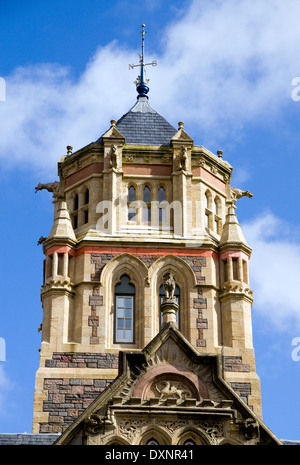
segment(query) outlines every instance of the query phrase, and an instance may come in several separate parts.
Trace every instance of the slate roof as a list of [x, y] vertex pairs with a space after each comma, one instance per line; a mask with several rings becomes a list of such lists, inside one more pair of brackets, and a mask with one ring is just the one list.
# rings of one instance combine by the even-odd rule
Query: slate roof
[[[144, 145], [159, 145], [168, 146], [172, 138], [178, 131], [152, 108], [149, 103], [147, 97], [138, 97], [136, 104], [124, 115], [117, 121], [116, 126], [118, 130], [125, 138], [125, 144]], [[97, 142], [101, 142], [101, 138], [97, 141]]]
[[0, 446], [9, 445], [52, 445], [55, 441], [61, 434], [41, 434], [19, 433], [0, 433]]

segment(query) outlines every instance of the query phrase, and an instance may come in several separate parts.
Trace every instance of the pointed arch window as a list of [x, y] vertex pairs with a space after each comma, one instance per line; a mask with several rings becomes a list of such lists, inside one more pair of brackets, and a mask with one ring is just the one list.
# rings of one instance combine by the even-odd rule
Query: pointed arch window
[[158, 190], [158, 197], [159, 207], [158, 211], [159, 221], [160, 224], [164, 223], [166, 220], [166, 209], [164, 205], [163, 204], [166, 200], [166, 195], [164, 187], [161, 186]]
[[128, 190], [128, 221], [135, 221], [136, 219], [136, 208], [132, 203], [136, 201], [136, 191], [134, 187], [135, 186], [130, 186]]
[[129, 276], [123, 275], [120, 280], [120, 282], [115, 287], [115, 313], [114, 336], [114, 343], [123, 343], [130, 344], [134, 343], [134, 339], [135, 307], [135, 287], [130, 281]]
[[150, 223], [151, 219], [151, 191], [149, 187], [147, 185], [143, 190], [143, 204], [144, 202], [143, 209], [143, 222]]
[[207, 191], [205, 194], [205, 226], [206, 228], [211, 229], [211, 219], [212, 215], [211, 208], [211, 196], [210, 192]]
[[73, 210], [76, 211], [78, 210], [79, 204], [79, 198], [78, 194], [75, 194], [73, 202]]
[[89, 189], [86, 189], [84, 195], [84, 203], [86, 206], [89, 202]]
[[216, 234], [221, 234], [222, 223], [221, 216], [221, 201], [219, 197], [217, 196], [216, 196], [213, 203], [213, 212], [214, 228], [214, 232], [218, 233]]
[[159, 445], [159, 443], [156, 439], [152, 438], [146, 442], [146, 445], [157, 446]]
[[[178, 305], [178, 310], [176, 313], [176, 321], [178, 329], [180, 330], [180, 289], [178, 285], [176, 285], [174, 295], [176, 302]], [[159, 306], [160, 324], [160, 328], [161, 328], [163, 320], [163, 315], [160, 309], [160, 306], [163, 301], [163, 299], [165, 296], [165, 291], [163, 285], [161, 285], [159, 289]]]
[[79, 201], [79, 197], [77, 193], [76, 193], [73, 199], [73, 205], [72, 222], [73, 228], [74, 230], [78, 228], [78, 215]]

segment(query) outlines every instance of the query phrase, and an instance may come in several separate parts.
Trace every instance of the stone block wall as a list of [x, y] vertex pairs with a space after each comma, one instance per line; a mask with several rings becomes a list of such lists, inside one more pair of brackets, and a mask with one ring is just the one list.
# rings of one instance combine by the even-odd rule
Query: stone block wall
[[40, 423], [40, 433], [56, 433], [63, 432], [90, 404], [99, 394], [109, 386], [113, 379], [83, 378], [78, 372], [78, 377], [72, 378], [66, 375], [59, 377], [50, 377], [51, 373], [51, 368], [57, 368], [92, 369], [95, 374], [95, 368], [101, 369], [102, 374], [104, 369], [118, 369], [118, 354], [100, 354], [78, 353], [74, 354], [64, 353], [54, 353], [52, 359], [46, 360], [45, 365], [49, 370], [49, 378], [45, 378], [43, 387], [48, 399], [43, 401], [43, 412], [48, 413], [48, 419], [47, 423]]

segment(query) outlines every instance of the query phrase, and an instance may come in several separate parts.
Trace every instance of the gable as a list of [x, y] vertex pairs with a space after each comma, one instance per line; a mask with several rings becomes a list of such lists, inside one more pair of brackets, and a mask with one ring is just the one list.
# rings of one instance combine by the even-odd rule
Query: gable
[[274, 436], [242, 401], [221, 377], [220, 357], [199, 354], [172, 324], [167, 324], [142, 352], [120, 352], [119, 377], [103, 392], [59, 439], [56, 444], [69, 444], [80, 441], [84, 444], [114, 444], [135, 445], [146, 444], [151, 438], [164, 445], [182, 444], [187, 440], [192, 441], [196, 444], [236, 444], [279, 443]]

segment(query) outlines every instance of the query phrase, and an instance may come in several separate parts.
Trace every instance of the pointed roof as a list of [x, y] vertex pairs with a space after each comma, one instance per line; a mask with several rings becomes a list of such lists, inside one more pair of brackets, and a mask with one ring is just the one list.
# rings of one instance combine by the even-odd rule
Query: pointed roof
[[72, 224], [66, 202], [64, 199], [58, 199], [58, 203], [52, 228], [47, 239], [48, 242], [51, 239], [68, 239], [72, 241], [76, 242], [76, 237], [73, 229]]
[[[166, 146], [170, 145], [171, 140], [178, 131], [151, 107], [146, 96], [138, 96], [136, 104], [116, 122], [116, 128], [125, 138], [125, 144], [144, 145], [161, 145]], [[97, 140], [97, 142], [102, 142], [102, 137]]]
[[232, 202], [228, 202], [229, 206], [228, 205], [228, 210], [222, 232], [219, 245], [222, 250], [222, 248], [239, 247], [243, 247], [247, 249], [251, 252], [251, 248], [249, 247], [243, 234], [242, 230], [235, 213], [236, 206]]

